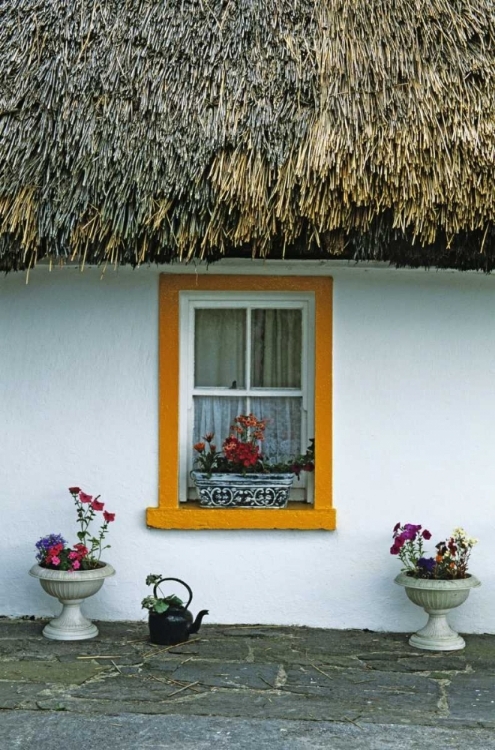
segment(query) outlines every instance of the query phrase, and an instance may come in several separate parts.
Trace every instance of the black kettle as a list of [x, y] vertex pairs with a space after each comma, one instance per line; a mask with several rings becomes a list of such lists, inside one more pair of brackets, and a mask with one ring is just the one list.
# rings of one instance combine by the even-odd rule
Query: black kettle
[[172, 603], [164, 613], [149, 612], [150, 642], [158, 645], [174, 645], [188, 641], [189, 635], [198, 632], [204, 616], [209, 614], [208, 610], [201, 610], [194, 621], [192, 613], [188, 609], [193, 597], [191, 588], [182, 580], [175, 578], [160, 578], [154, 586], [153, 593], [154, 597], [158, 599], [158, 586], [165, 581], [175, 581], [183, 585], [189, 593], [189, 598], [185, 606]]

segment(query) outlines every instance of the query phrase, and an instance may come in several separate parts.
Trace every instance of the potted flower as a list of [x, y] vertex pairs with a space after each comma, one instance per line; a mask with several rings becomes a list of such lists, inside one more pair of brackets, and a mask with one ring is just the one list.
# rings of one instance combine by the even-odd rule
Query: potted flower
[[[114, 575], [115, 571], [111, 565], [101, 560], [101, 553], [111, 545], [103, 545], [109, 524], [115, 520], [115, 514], [107, 512], [98, 496], [94, 497], [85, 493], [78, 487], [70, 487], [69, 491], [75, 503], [79, 528], [77, 534], [78, 542], [71, 547], [67, 546], [66, 540], [59, 534], [50, 534], [42, 538], [36, 543], [37, 555], [37, 563], [30, 569], [30, 575], [38, 578], [43, 589], [49, 594], [59, 599], [63, 607], [61, 614], [45, 626], [42, 633], [45, 637], [55, 640], [81, 640], [95, 637], [98, 633], [97, 627], [82, 615], [80, 607], [82, 601], [96, 593], [103, 585], [105, 578]], [[99, 532], [94, 536], [90, 530], [90, 525], [102, 512], [102, 522]]]
[[[142, 601], [142, 607], [148, 610], [149, 614], [148, 620], [151, 643], [161, 645], [174, 645], [188, 641], [190, 634], [198, 632], [204, 616], [208, 614], [208, 610], [201, 610], [194, 621], [191, 613], [188, 609], [193, 597], [192, 592], [188, 584], [177, 578], [165, 578], [160, 575], [150, 574], [146, 579], [146, 585], [153, 585], [153, 595], [146, 596]], [[189, 596], [186, 604], [178, 597], [174, 595], [163, 596], [159, 588], [164, 581], [176, 581], [187, 589]]]
[[201, 441], [193, 446], [196, 452], [195, 467], [191, 474], [199, 495], [200, 505], [207, 508], [249, 507], [254, 508], [283, 508], [287, 506], [289, 495], [295, 476], [299, 477], [301, 471], [314, 471], [314, 439], [305, 453], [282, 463], [273, 462], [263, 455], [261, 447], [267, 422], [251, 414], [237, 416], [230, 430], [230, 434], [224, 440], [220, 451], [215, 447], [213, 433], [206, 434]]
[[447, 621], [447, 615], [450, 609], [460, 606], [467, 598], [471, 589], [481, 585], [479, 580], [473, 575], [467, 572], [471, 551], [477, 540], [468, 536], [462, 527], [454, 529], [450, 538], [437, 544], [434, 557], [427, 557], [424, 548], [424, 541], [431, 539], [431, 533], [420, 525], [397, 523], [393, 530], [393, 544], [390, 550], [391, 554], [398, 556], [403, 565], [402, 572], [394, 579], [397, 584], [403, 586], [409, 599], [424, 609], [429, 616], [426, 626], [410, 637], [409, 644], [427, 650], [449, 651], [462, 649], [465, 645], [464, 639], [451, 628]]

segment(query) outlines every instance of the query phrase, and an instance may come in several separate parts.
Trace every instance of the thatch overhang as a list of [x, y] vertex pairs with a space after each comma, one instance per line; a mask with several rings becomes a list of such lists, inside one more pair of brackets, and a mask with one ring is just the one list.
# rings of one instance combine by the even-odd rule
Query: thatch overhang
[[391, 261], [399, 264], [491, 269], [495, 266], [495, 3], [491, 0], [0, 0], [0, 270], [28, 268], [43, 258], [133, 264], [240, 255], [263, 257], [343, 257]]

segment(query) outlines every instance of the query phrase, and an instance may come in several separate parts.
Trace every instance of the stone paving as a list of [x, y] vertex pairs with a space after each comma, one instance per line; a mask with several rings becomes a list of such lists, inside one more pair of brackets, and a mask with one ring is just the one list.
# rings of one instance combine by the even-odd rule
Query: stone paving
[[[195, 748], [209, 747], [332, 748], [422, 748], [425, 738], [444, 748], [495, 749], [495, 636], [468, 635], [466, 650], [439, 654], [416, 650], [408, 646], [407, 635], [353, 630], [341, 631], [292, 627], [243, 626], [203, 626], [199, 634], [178, 647], [155, 646], [149, 643], [146, 623], [99, 623], [100, 635], [95, 640], [75, 642], [52, 642], [41, 636], [42, 621], [0, 619], [0, 750], [31, 747], [33, 740], [39, 750], [53, 746], [57, 728], [72, 750], [97, 748], [99, 730], [119, 748]], [[93, 738], [93, 744], [83, 741], [84, 732]]]

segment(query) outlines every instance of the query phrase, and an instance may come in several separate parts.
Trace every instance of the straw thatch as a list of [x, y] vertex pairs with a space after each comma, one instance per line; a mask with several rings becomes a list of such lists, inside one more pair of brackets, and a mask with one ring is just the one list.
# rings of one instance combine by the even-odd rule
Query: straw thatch
[[491, 269], [495, 264], [495, 4], [493, 0], [0, 0], [0, 269], [23, 269], [44, 258], [133, 264], [237, 255], [280, 257], [344, 257], [391, 260], [399, 264]]

